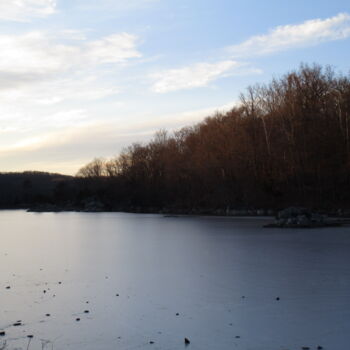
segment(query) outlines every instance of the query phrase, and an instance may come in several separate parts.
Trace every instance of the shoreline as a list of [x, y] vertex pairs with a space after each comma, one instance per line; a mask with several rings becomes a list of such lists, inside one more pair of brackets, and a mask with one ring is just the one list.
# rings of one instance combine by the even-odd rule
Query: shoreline
[[[52, 205], [46, 206], [42, 206], [38, 207], [29, 207], [25, 206], [17, 207], [4, 207], [0, 208], [1, 211], [12, 210], [23, 210], [27, 212], [38, 213], [66, 213], [70, 212], [83, 213], [118, 213], [141, 214], [155, 214], [162, 215], [165, 217], [179, 217], [198, 216], [237, 218], [262, 218], [271, 219], [276, 218], [278, 211], [260, 209], [256, 210], [231, 210], [228, 212], [224, 212], [220, 210], [211, 210], [213, 211], [205, 210], [174, 210], [174, 211], [165, 209], [161, 210], [152, 210], [148, 209], [142, 210], [139, 208], [135, 210], [123, 208], [108, 209], [102, 208], [91, 208], [87, 209], [83, 208], [63, 208]], [[325, 211], [323, 210], [318, 212], [332, 220], [342, 219], [350, 223], [350, 214], [346, 213], [341, 215], [336, 214], [334, 211]]]

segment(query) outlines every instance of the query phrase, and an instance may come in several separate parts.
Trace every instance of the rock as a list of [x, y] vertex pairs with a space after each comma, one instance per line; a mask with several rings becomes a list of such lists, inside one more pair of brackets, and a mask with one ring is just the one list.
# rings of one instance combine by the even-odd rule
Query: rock
[[6, 332], [4, 331], [0, 331], [0, 336], [2, 336], [2, 337], [6, 335]]
[[80, 320], [80, 318], [76, 318], [76, 321], [79, 322]]
[[237, 335], [237, 336], [234, 337], [237, 339], [239, 339], [241, 337]]
[[151, 341], [148, 343], [153, 344], [154, 344], [154, 341]]
[[191, 344], [190, 343], [190, 340], [189, 339], [185, 337], [184, 339], [184, 343], [187, 345]]
[[179, 316], [179, 313], [176, 313], [176, 316]]
[[276, 300], [279, 301], [280, 299], [280, 297], [276, 297]]
[[318, 347], [317, 345], [317, 350], [322, 350], [323, 348], [323, 347], [319, 345]]
[[306, 208], [296, 207], [290, 207], [278, 212], [277, 216], [274, 223], [264, 226], [267, 227], [294, 228], [308, 228], [330, 226], [339, 226], [339, 223], [334, 222], [330, 221], [324, 216], [320, 214], [311, 212], [312, 211]]
[[89, 310], [84, 310], [84, 313], [89, 313]]
[[10, 289], [12, 287], [8, 286], [7, 285], [6, 289]]
[[51, 316], [48, 312], [46, 315], [46, 317], [50, 317]]
[[32, 339], [33, 337], [33, 335], [27, 335], [27, 339], [28, 338]]
[[278, 212], [277, 217], [277, 218], [282, 219], [286, 219], [299, 216], [300, 215], [306, 215], [307, 217], [311, 217], [311, 211], [306, 208], [300, 207], [290, 207], [288, 208], [287, 208]]
[[310, 347], [306, 346], [304, 346], [303, 345], [302, 350], [310, 350]]
[[20, 326], [23, 324], [19, 321], [17, 322], [16, 322], [12, 325], [15, 326]]

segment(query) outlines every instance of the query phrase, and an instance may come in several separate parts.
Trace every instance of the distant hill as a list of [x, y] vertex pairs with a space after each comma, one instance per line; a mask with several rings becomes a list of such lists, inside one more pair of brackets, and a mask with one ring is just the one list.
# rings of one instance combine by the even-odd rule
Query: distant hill
[[7, 172], [0, 173], [0, 208], [26, 208], [38, 203], [44, 203], [61, 202], [68, 199], [72, 194], [70, 191], [74, 185], [74, 177], [64, 175], [33, 171], [27, 171], [25, 172]]

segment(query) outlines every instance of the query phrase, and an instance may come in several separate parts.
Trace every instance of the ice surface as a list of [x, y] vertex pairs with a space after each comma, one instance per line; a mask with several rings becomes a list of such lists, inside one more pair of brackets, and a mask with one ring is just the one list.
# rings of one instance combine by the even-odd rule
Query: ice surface
[[[185, 349], [184, 338], [190, 339], [188, 350], [222, 349], [263, 350], [301, 349], [305, 345], [315, 350], [319, 344], [323, 349], [342, 350], [350, 348], [350, 228], [294, 229], [262, 229], [267, 219], [200, 217], [164, 217], [160, 215], [147, 215], [116, 213], [27, 213], [23, 211], [0, 211], [0, 329], [6, 332], [5, 337], [0, 337], [0, 345], [6, 341], [6, 350], [26, 349], [30, 340], [29, 349], [82, 350]], [[15, 327], [13, 323], [20, 320], [23, 325]]]

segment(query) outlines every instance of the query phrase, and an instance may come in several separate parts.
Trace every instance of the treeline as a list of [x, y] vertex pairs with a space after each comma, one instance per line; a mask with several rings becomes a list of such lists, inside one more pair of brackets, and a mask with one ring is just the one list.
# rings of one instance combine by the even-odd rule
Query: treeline
[[41, 210], [93, 210], [204, 213], [224, 213], [229, 209], [277, 209], [293, 205], [335, 211], [339, 208], [350, 209], [350, 77], [337, 74], [329, 67], [302, 65], [299, 69], [273, 80], [269, 84], [250, 87], [240, 97], [240, 103], [227, 113], [216, 113], [198, 124], [170, 133], [164, 130], [157, 132], [152, 140], [145, 144], [135, 143], [123, 150], [117, 157], [106, 160], [97, 158], [79, 170], [76, 177], [34, 172], [0, 174], [0, 208], [32, 208]]
[[76, 181], [73, 177], [56, 174], [52, 174], [44, 172], [30, 171], [20, 173], [16, 172], [0, 173], [0, 208], [29, 208], [40, 204], [55, 203], [62, 204], [72, 200], [73, 197], [76, 197], [77, 191]]
[[189, 212], [213, 212], [233, 208], [279, 208], [291, 205], [301, 205], [321, 209], [350, 207], [350, 77], [337, 74], [329, 67], [301, 65], [297, 71], [293, 71], [278, 79], [273, 79], [269, 84], [250, 87], [240, 97], [240, 104], [227, 113], [217, 113], [194, 126], [186, 127], [171, 134], [161, 129], [148, 144], [136, 143], [123, 150], [119, 156], [108, 160], [96, 159], [79, 170], [77, 176], [81, 181], [80, 194], [97, 200], [110, 209], [150, 211], [161, 210]]

